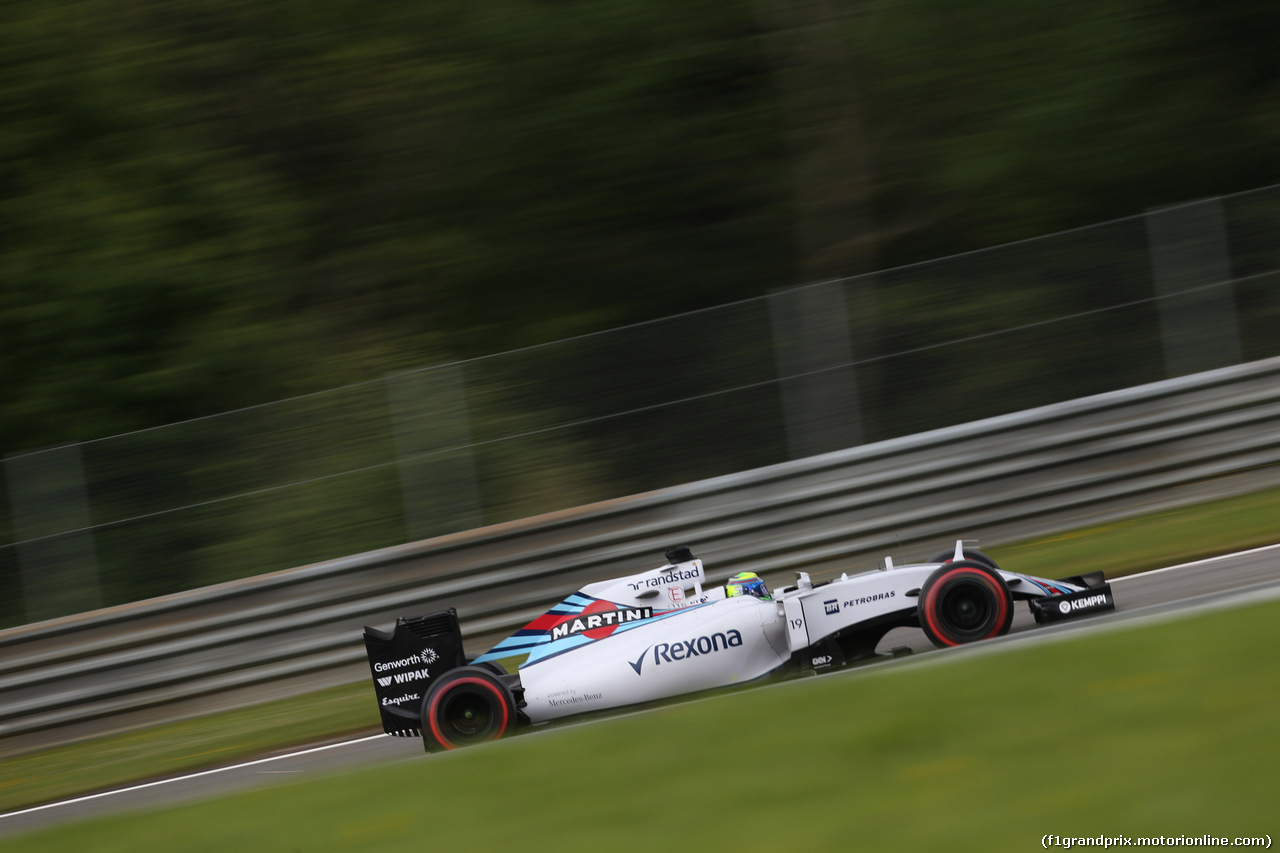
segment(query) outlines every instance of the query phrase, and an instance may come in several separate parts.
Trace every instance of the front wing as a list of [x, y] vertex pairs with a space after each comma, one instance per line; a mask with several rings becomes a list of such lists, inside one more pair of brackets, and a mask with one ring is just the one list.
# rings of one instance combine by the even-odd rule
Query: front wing
[[1103, 583], [1098, 586], [1062, 595], [1034, 599], [1029, 602], [1030, 609], [1037, 623], [1042, 624], [1086, 615], [1115, 610], [1115, 603], [1109, 584]]

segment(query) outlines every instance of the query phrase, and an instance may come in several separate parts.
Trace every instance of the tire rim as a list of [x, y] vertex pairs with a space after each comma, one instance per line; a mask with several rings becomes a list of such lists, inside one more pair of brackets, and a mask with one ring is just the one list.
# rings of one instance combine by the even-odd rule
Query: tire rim
[[953, 584], [943, 591], [938, 603], [939, 615], [948, 628], [963, 636], [982, 636], [989, 628], [994, 609], [990, 589], [980, 582], [965, 580]]
[[447, 687], [432, 703], [429, 722], [438, 741], [448, 749], [500, 738], [509, 724], [509, 715], [506, 703], [496, 687], [479, 678], [464, 678]]

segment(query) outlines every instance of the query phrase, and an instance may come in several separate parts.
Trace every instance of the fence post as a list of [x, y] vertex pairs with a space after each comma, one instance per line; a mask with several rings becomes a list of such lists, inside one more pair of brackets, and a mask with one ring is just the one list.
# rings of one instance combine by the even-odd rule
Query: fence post
[[460, 364], [449, 364], [429, 368], [388, 375], [386, 381], [402, 493], [407, 536], [411, 540], [418, 540], [482, 525], [483, 517], [471, 444], [465, 388]]
[[768, 298], [790, 459], [796, 459], [861, 444], [864, 440], [844, 293], [845, 281], [835, 280], [771, 293]]
[[1147, 211], [1146, 222], [1153, 276], [1158, 303], [1166, 371], [1170, 378], [1240, 363], [1242, 359], [1222, 204], [1218, 197], [1196, 202]]
[[71, 445], [5, 457], [4, 468], [11, 507], [25, 617], [30, 623], [102, 607], [99, 576], [79, 444]]

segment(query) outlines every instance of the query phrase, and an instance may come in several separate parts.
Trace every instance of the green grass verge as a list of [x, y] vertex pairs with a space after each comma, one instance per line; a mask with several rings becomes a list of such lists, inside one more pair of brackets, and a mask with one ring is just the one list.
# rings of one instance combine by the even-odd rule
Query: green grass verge
[[0, 814], [31, 805], [134, 782], [256, 757], [292, 745], [306, 744], [345, 733], [381, 730], [371, 685], [359, 684], [326, 690], [299, 697], [37, 751], [0, 761]]
[[1280, 663], [1272, 651], [1280, 602], [1042, 643], [1014, 644], [988, 654], [966, 649], [954, 657], [808, 679], [461, 751], [267, 789], [154, 813], [105, 818], [9, 839], [9, 851], [259, 850], [496, 849], [727, 849], [751, 851], [902, 850], [992, 851], [1037, 849], [1043, 836], [1276, 835], [1273, 757], [1280, 749]]
[[[0, 812], [169, 774], [198, 770], [345, 733], [377, 730], [378, 720], [370, 686], [355, 685], [256, 707], [50, 749], [0, 763]], [[1084, 529], [1057, 536], [991, 549], [992, 556], [1010, 569], [1052, 577], [1101, 569], [1110, 577], [1244, 548], [1274, 543], [1279, 537], [1275, 520], [1280, 517], [1279, 489]], [[299, 720], [297, 708], [309, 708], [305, 719]]]
[[1249, 548], [1273, 544], [1280, 540], [1280, 488], [1261, 492], [1080, 529], [1062, 534], [994, 548], [990, 552], [1000, 565], [1015, 571], [1054, 578], [1101, 569], [1110, 578]]

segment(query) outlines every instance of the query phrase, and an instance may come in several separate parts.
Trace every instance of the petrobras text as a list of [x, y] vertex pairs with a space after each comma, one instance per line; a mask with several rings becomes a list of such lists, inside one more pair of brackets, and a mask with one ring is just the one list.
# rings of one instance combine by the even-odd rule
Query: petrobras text
[[842, 602], [842, 607], [852, 607], [880, 600], [886, 600], [896, 597], [896, 591], [891, 591], [873, 594], [868, 596], [849, 599]]

